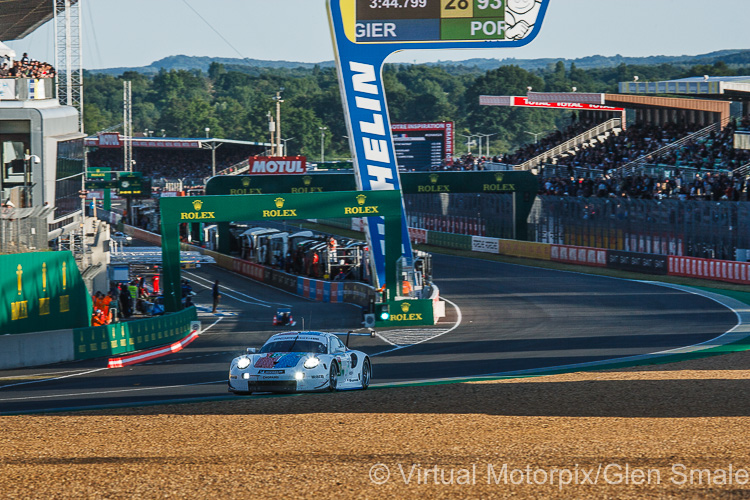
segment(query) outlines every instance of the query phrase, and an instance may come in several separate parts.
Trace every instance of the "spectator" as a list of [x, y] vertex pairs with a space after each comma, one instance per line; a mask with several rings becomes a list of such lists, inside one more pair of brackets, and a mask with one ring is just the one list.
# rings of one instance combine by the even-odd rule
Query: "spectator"
[[29, 58], [27, 53], [24, 53], [22, 59], [12, 62], [8, 59], [0, 67], [0, 78], [31, 78], [35, 79], [54, 78], [56, 75], [54, 68], [49, 63], [37, 61]]

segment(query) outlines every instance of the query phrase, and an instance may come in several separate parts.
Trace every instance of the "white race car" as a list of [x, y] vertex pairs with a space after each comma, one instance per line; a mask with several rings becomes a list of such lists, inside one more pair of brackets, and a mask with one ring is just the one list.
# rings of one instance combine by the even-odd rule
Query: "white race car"
[[372, 372], [370, 358], [363, 352], [349, 349], [335, 334], [310, 331], [280, 333], [269, 338], [259, 351], [249, 348], [247, 354], [233, 359], [230, 366], [228, 383], [230, 392], [237, 394], [249, 394], [255, 392], [296, 392], [329, 391], [355, 389], [367, 389], [370, 383]]

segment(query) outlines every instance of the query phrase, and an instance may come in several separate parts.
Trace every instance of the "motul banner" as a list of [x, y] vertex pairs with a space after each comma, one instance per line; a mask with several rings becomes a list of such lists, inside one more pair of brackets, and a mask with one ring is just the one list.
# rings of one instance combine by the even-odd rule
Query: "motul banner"
[[568, 109], [598, 110], [601, 111], [623, 111], [624, 108], [613, 107], [601, 105], [583, 103], [569, 102], [532, 102], [527, 97], [517, 96], [492, 96], [482, 95], [480, 98], [480, 105], [491, 106], [505, 106], [528, 107], [545, 108]]
[[307, 172], [306, 157], [302, 156], [284, 157], [261, 157], [255, 156], [249, 158], [249, 174], [258, 175], [275, 175], [298, 174], [303, 174]]

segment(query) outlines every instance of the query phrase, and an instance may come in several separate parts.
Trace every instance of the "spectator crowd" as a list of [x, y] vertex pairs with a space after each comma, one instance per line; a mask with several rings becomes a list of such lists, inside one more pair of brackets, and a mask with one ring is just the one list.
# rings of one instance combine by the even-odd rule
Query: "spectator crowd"
[[[162, 178], [187, 180], [192, 179], [200, 180], [212, 174], [212, 164], [211, 151], [202, 149], [144, 148], [134, 148], [135, 171], [142, 172], [144, 176], [154, 179]], [[88, 164], [92, 166], [107, 167], [113, 170], [123, 170], [123, 149], [115, 148], [99, 148], [88, 153]], [[217, 172], [248, 158], [251, 153], [246, 149], [238, 148], [230, 144], [225, 144], [216, 150], [216, 168]]]
[[52, 65], [48, 63], [35, 60], [29, 58], [27, 53], [24, 53], [22, 58], [14, 61], [5, 56], [0, 66], [0, 78], [29, 78], [33, 79], [54, 78], [56, 73]]
[[740, 201], [747, 184], [745, 176], [730, 176], [725, 173], [706, 172], [702, 174], [696, 174], [694, 178], [686, 181], [679, 177], [664, 179], [647, 175], [638, 175], [622, 177], [605, 175], [590, 179], [572, 177], [568, 178], [562, 177], [540, 178], [540, 194], [545, 195], [585, 197], [608, 197], [648, 199], [666, 199], [718, 201], [723, 200]]

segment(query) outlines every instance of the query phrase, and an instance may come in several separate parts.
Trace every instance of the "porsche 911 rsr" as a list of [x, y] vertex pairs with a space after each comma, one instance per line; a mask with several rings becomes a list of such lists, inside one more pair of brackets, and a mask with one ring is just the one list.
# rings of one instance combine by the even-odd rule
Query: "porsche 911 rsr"
[[287, 308], [279, 309], [277, 310], [272, 322], [274, 326], [295, 326], [296, 324], [292, 316], [291, 309]]
[[370, 358], [363, 352], [349, 349], [335, 334], [310, 331], [303, 332], [288, 332], [272, 335], [257, 353], [254, 349], [248, 349], [248, 353], [232, 360], [229, 371], [229, 391], [238, 394], [249, 394], [255, 392], [298, 392], [329, 391], [353, 389], [367, 389], [370, 383], [372, 372]]

